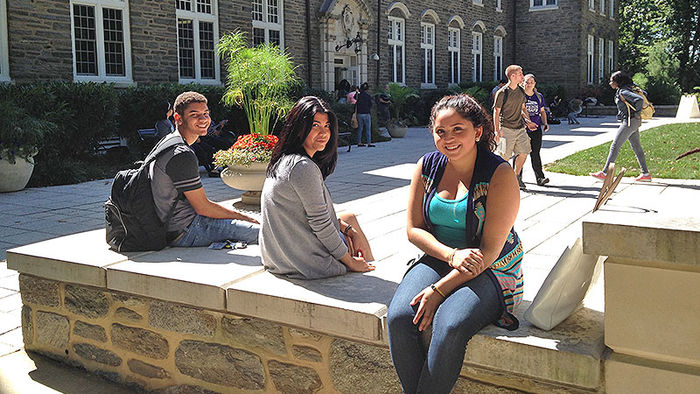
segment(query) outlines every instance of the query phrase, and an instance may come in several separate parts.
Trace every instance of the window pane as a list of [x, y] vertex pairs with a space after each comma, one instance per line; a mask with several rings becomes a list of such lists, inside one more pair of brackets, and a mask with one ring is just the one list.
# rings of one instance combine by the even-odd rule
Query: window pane
[[396, 46], [396, 65], [397, 63], [396, 69], [397, 81], [395, 82], [399, 82], [403, 83], [404, 81], [403, 68], [403, 47], [401, 46]]
[[97, 66], [96, 39], [94, 7], [83, 5], [74, 5], [74, 24], [75, 46], [76, 68], [76, 73], [80, 75], [97, 75]]
[[201, 22], [200, 20], [199, 25], [200, 58], [201, 72], [201, 78], [206, 79], [215, 79], [214, 52], [214, 42], [213, 23], [209, 22]]
[[263, 0], [253, 0], [252, 3], [252, 19], [255, 21], [263, 21]]
[[394, 45], [390, 45], [389, 48], [389, 63], [391, 66], [391, 74], [390, 78], [392, 82], [397, 82], [396, 77], [395, 68], [396, 70], [395, 54], [396, 48]]
[[253, 45], [256, 46], [260, 45], [265, 43], [265, 30], [260, 28], [253, 28]]
[[433, 50], [429, 48], [426, 52], [427, 59], [427, 77], [426, 82], [429, 83], [433, 83]]
[[212, 13], [212, 9], [211, 0], [197, 0], [197, 12], [210, 14]]
[[267, 6], [268, 4], [267, 12], [267, 16], [268, 22], [273, 23], [279, 23], [278, 20], [278, 4], [277, 0], [267, 0]]
[[180, 74], [180, 78], [195, 78], [194, 49], [194, 40], [193, 21], [185, 19], [178, 19], [178, 42], [179, 52]]
[[269, 43], [275, 45], [279, 47], [281, 46], [280, 33], [280, 31], [274, 30], [269, 30]]
[[177, 9], [182, 10], [190, 11], [192, 10], [191, 3], [192, 0], [177, 0], [176, 5]]
[[125, 76], [124, 53], [124, 39], [123, 34], [122, 11], [114, 9], [103, 8], [104, 43], [105, 51], [105, 63], [107, 75], [112, 75]]

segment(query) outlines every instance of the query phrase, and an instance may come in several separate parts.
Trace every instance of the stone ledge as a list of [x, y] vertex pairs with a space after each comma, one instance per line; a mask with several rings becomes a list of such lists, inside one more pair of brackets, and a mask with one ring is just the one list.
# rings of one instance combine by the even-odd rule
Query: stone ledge
[[674, 218], [653, 214], [636, 214], [599, 211], [584, 218], [583, 223], [583, 243], [584, 253], [616, 257], [648, 263], [649, 265], [660, 264], [673, 269], [700, 272], [700, 219], [691, 216]]

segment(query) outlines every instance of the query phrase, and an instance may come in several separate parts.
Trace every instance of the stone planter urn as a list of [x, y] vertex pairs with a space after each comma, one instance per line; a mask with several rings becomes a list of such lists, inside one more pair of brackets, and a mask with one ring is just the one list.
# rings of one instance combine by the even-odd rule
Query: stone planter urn
[[220, 176], [225, 184], [235, 189], [247, 191], [241, 197], [241, 201], [245, 204], [256, 205], [260, 205], [261, 193], [266, 174], [267, 167], [270, 162], [253, 163], [249, 166], [239, 165], [230, 165], [221, 172]]
[[34, 164], [26, 160], [27, 159], [17, 157], [15, 164], [11, 164], [6, 160], [0, 158], [0, 192], [12, 192], [22, 190], [27, 184], [33, 172]]
[[387, 125], [387, 129], [389, 133], [392, 138], [403, 138], [406, 134], [408, 128], [407, 126], [403, 126], [397, 123], [390, 123]]

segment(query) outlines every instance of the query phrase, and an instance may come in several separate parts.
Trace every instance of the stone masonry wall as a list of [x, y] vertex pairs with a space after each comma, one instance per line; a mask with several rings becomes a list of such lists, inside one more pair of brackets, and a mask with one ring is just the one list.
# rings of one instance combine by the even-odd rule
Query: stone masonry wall
[[24, 1], [7, 1], [8, 42], [9, 46], [10, 74], [13, 81], [18, 82], [41, 80], [73, 80], [71, 29], [69, 2], [64, 0], [43, 0], [34, 2]]
[[[371, 345], [217, 311], [207, 310], [75, 284], [58, 282], [24, 274], [20, 274], [20, 289], [23, 303], [22, 316], [23, 337], [26, 349], [87, 370], [110, 380], [137, 388], [166, 393], [265, 392], [324, 393], [399, 393], [400, 387], [387, 347]], [[453, 392], [515, 393], [519, 391], [497, 386], [498, 375], [492, 372], [483, 380], [491, 384], [461, 377]], [[502, 381], [519, 384], [523, 382], [510, 376]], [[472, 375], [473, 371], [468, 370], [462, 374]]]

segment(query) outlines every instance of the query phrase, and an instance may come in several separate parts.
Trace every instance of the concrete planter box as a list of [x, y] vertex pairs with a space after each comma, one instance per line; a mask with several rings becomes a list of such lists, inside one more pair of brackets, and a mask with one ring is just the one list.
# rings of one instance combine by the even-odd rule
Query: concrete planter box
[[0, 162], [0, 192], [12, 192], [22, 190], [27, 184], [33, 172], [34, 164], [22, 158], [17, 158], [15, 164], [10, 164], [7, 160], [1, 159]]

